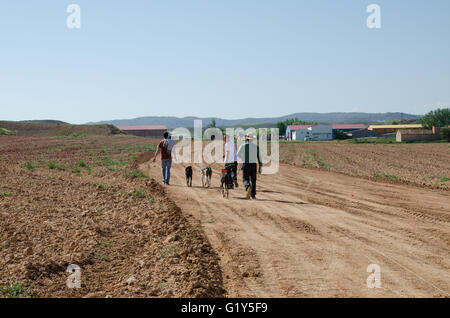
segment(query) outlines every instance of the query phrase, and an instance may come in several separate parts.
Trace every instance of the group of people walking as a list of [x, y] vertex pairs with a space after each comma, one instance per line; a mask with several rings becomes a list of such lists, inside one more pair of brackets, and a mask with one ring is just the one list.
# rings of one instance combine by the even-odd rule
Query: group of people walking
[[[242, 144], [238, 150], [234, 141], [234, 137], [227, 135], [224, 136], [225, 145], [224, 146], [224, 154], [223, 156], [225, 169], [231, 172], [234, 187], [238, 188], [237, 176], [238, 162], [242, 163], [241, 167], [243, 178], [243, 184], [245, 188], [247, 200], [251, 198], [256, 199], [256, 188], [257, 174], [262, 172], [262, 163], [259, 146], [256, 144], [254, 135], [252, 133], [245, 135], [245, 143]], [[159, 143], [152, 161], [155, 162], [158, 154], [161, 154], [161, 158], [162, 176], [163, 184], [168, 185], [170, 184], [170, 172], [172, 161], [172, 149], [175, 143], [170, 137], [167, 131], [165, 132], [162, 139]]]

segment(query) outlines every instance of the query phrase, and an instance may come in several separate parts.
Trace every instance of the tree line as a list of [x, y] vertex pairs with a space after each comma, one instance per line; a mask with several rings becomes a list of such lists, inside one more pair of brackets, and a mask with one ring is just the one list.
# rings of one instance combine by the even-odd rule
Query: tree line
[[441, 127], [440, 133], [442, 138], [450, 141], [450, 108], [444, 108], [442, 109], [437, 109], [429, 112], [423, 117], [419, 121], [425, 128], [430, 129], [433, 127]]

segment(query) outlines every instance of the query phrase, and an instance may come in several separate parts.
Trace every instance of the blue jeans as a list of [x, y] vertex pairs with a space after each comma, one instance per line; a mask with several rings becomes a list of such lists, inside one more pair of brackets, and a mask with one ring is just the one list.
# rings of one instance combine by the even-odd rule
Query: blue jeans
[[170, 171], [172, 160], [170, 159], [162, 159], [161, 161], [162, 169], [162, 173], [163, 183], [165, 184], [169, 184], [170, 178]]

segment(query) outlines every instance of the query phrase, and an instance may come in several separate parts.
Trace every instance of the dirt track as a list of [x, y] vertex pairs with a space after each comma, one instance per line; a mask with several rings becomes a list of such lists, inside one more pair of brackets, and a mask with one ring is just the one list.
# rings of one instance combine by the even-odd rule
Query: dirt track
[[[187, 215], [191, 215], [201, 223], [211, 244], [220, 257], [227, 296], [236, 297], [448, 297], [450, 290], [450, 259], [449, 255], [450, 239], [450, 197], [448, 191], [425, 189], [404, 185], [395, 185], [375, 182], [331, 172], [317, 171], [283, 165], [277, 175], [264, 175], [259, 178], [257, 200], [245, 200], [243, 187], [232, 191], [228, 200], [222, 198], [217, 188], [219, 180], [217, 172], [213, 177], [213, 189], [202, 189], [198, 166], [194, 167], [193, 188], [187, 188], [184, 179], [184, 168], [180, 165], [173, 165], [171, 185], [167, 190], [169, 195]], [[366, 282], [370, 274], [366, 270], [369, 264], [378, 264], [381, 268], [381, 289], [368, 289]], [[141, 164], [140, 168], [160, 181], [160, 165], [155, 163]]]

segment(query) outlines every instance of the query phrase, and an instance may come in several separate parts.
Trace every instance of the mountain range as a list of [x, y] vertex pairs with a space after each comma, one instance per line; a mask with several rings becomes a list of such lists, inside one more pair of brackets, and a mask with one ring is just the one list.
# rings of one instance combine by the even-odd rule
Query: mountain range
[[172, 128], [183, 127], [190, 128], [194, 126], [194, 120], [202, 120], [204, 128], [214, 120], [217, 127], [229, 127], [252, 124], [258, 125], [265, 124], [271, 124], [288, 119], [294, 118], [298, 118], [299, 120], [323, 123], [362, 123], [367, 124], [388, 123], [388, 122], [401, 119], [410, 121], [419, 119], [423, 116], [398, 112], [382, 113], [343, 112], [323, 113], [313, 113], [301, 112], [279, 117], [255, 118], [231, 119], [225, 119], [214, 117], [182, 117], [182, 118], [171, 116], [173, 117], [150, 116], [131, 119], [119, 119], [85, 123], [89, 125], [110, 124], [117, 126], [152, 125], [164, 125], [168, 128]]

